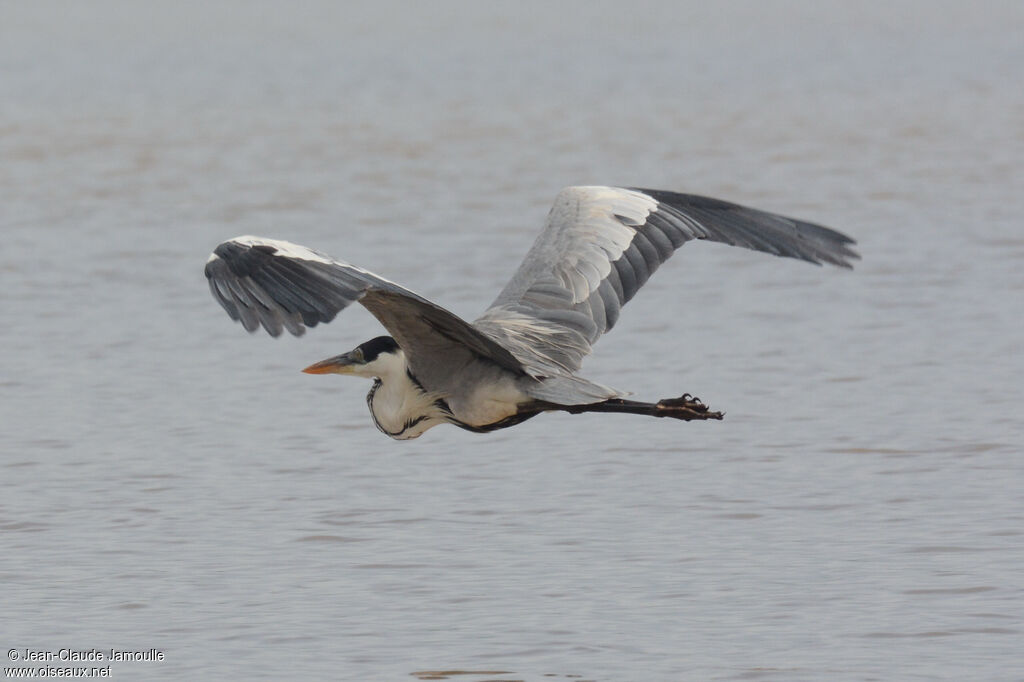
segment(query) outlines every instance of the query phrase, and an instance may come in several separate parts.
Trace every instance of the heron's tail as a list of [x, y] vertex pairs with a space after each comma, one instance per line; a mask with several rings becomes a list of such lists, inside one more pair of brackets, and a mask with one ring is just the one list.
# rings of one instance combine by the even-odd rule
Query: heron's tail
[[542, 402], [565, 406], [572, 406], [584, 404], [594, 404], [614, 398], [622, 398], [630, 394], [571, 375], [546, 377], [540, 380], [530, 380], [522, 388], [525, 393], [532, 398]]

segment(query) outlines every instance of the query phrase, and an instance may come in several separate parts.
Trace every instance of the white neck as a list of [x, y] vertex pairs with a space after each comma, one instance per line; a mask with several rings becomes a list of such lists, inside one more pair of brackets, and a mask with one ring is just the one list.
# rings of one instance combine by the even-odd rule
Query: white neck
[[411, 379], [403, 353], [399, 350], [398, 354], [382, 354], [371, 363], [365, 366], [365, 370], [372, 370], [376, 381], [366, 399], [377, 428], [390, 437], [402, 440], [416, 438], [432, 427], [447, 421], [447, 413], [435, 403], [439, 396], [426, 392]]

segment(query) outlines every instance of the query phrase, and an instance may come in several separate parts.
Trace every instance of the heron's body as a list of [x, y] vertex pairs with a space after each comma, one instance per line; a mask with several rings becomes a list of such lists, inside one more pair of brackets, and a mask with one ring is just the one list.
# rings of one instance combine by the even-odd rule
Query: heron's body
[[393, 336], [376, 338], [345, 354], [311, 365], [306, 372], [351, 374], [375, 380], [367, 399], [376, 426], [395, 439], [413, 439], [442, 422], [481, 432], [508, 427], [545, 411], [634, 413], [689, 419], [722, 418], [688, 396], [651, 404], [624, 400], [625, 393], [583, 379], [577, 372], [593, 343], [616, 323], [621, 308], [676, 249], [690, 239], [708, 239], [818, 263], [825, 262], [846, 267], [855, 255], [849, 238], [828, 228], [700, 196], [607, 187], [570, 187], [559, 193], [546, 226], [513, 278], [481, 317], [471, 324], [405, 288], [356, 267], [295, 244], [253, 237], [239, 237], [219, 245], [205, 267], [212, 291], [229, 315], [253, 332], [261, 325], [275, 337], [285, 329], [298, 336], [309, 326], [329, 321], [347, 305], [357, 300], [376, 316]]

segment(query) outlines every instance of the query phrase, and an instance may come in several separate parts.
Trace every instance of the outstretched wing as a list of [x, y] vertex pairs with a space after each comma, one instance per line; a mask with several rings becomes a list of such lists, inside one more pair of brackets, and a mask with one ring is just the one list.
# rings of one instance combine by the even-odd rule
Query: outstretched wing
[[501, 345], [449, 311], [398, 285], [362, 269], [293, 243], [244, 235], [220, 244], [208, 260], [205, 270], [212, 293], [231, 318], [242, 323], [246, 330], [253, 332], [261, 326], [274, 337], [286, 329], [295, 336], [303, 334], [306, 328], [329, 322], [344, 308], [357, 301], [366, 307], [388, 330], [405, 352], [412, 368], [423, 367], [423, 375], [431, 374], [433, 367], [455, 366], [461, 356], [482, 357], [519, 374], [523, 371], [520, 363]]
[[826, 227], [705, 197], [654, 190], [595, 187], [569, 187], [559, 192], [543, 230], [516, 273], [484, 315], [473, 323], [475, 327], [510, 350], [532, 376], [556, 376], [576, 371], [596, 340], [615, 325], [621, 310], [660, 265], [681, 245], [693, 239], [704, 239], [809, 261], [851, 267], [850, 260], [860, 257], [850, 247], [855, 241]]

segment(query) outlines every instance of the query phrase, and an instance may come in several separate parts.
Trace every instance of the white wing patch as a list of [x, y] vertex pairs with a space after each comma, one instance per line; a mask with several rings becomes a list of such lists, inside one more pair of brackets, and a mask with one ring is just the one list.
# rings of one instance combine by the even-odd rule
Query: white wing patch
[[274, 248], [278, 254], [285, 257], [329, 264], [333, 264], [337, 261], [306, 247], [286, 241], [269, 239], [250, 235], [243, 235], [230, 240], [242, 246], [269, 246]]
[[574, 248], [567, 249], [563, 260], [557, 264], [556, 272], [562, 285], [572, 293], [574, 304], [586, 300], [609, 274], [613, 262], [619, 259], [632, 242], [638, 227], [643, 225], [650, 214], [657, 210], [657, 201], [642, 193], [631, 190], [601, 186], [569, 187], [558, 195], [548, 223], [571, 226], [562, 234], [572, 239]]

